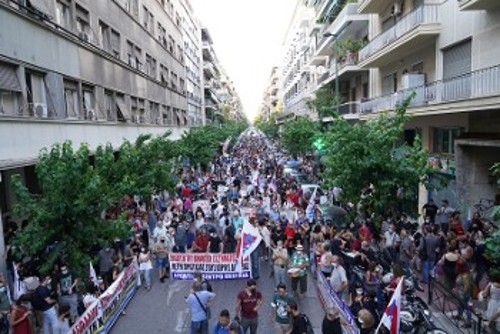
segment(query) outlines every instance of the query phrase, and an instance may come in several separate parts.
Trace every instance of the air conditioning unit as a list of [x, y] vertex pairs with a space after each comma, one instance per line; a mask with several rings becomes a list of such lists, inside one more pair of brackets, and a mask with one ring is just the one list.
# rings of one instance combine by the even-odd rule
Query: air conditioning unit
[[397, 2], [392, 6], [391, 15], [394, 16], [400, 16], [402, 13], [401, 3]]
[[33, 116], [34, 116], [38, 118], [47, 118], [48, 116], [48, 112], [47, 105], [43, 103], [34, 103], [32, 104], [32, 108]]
[[89, 40], [89, 36], [88, 34], [84, 32], [80, 32], [79, 35], [78, 35], [81, 40], [88, 42]]

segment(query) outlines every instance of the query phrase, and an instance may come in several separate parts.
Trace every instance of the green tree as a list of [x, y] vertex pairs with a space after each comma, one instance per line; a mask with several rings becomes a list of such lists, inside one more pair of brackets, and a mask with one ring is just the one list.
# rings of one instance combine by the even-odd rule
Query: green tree
[[[362, 203], [376, 214], [381, 214], [386, 208], [396, 208], [401, 209], [403, 205], [416, 200], [419, 182], [424, 182], [432, 172], [427, 163], [427, 152], [421, 146], [418, 137], [413, 146], [400, 143], [404, 130], [404, 125], [410, 118], [405, 112], [410, 100], [408, 99], [398, 107], [394, 113], [385, 113], [365, 123], [351, 123], [340, 117], [336, 117], [333, 123], [325, 134], [326, 147], [325, 168], [323, 175], [326, 183], [331, 186], [336, 185], [343, 189], [343, 200], [354, 203], [359, 202], [361, 189], [371, 185], [374, 190], [372, 195], [365, 198]], [[405, 207], [406, 211], [412, 207]]]
[[177, 146], [167, 138], [169, 133], [162, 136], [141, 136], [133, 143], [125, 141], [116, 153], [111, 145], [99, 146], [93, 158], [87, 145], [83, 144], [75, 152], [70, 141], [42, 150], [36, 166], [36, 173], [42, 194], [31, 194], [18, 177], [14, 177], [14, 189], [18, 203], [15, 209], [17, 215], [28, 219], [29, 224], [17, 233], [13, 242], [24, 255], [44, 258], [38, 269], [44, 273], [49, 272], [57, 259], [64, 258], [74, 270], [84, 274], [91, 258], [90, 250], [95, 244], [105, 245], [116, 237], [124, 237], [130, 230], [131, 226], [123, 216], [112, 220], [104, 218], [103, 213], [120, 200], [126, 194], [140, 195], [143, 200], [148, 201], [152, 193], [173, 187], [172, 159], [179, 154]]
[[208, 125], [200, 127], [192, 128], [181, 137], [180, 144], [180, 153], [184, 158], [188, 158], [191, 164], [195, 165], [200, 164], [203, 168], [210, 162], [219, 145], [229, 137], [233, 138], [237, 138], [239, 135], [248, 125], [243, 122], [237, 122], [230, 120], [225, 120], [225, 122], [219, 127], [212, 125]]
[[315, 110], [318, 114], [319, 118], [321, 119], [325, 117], [336, 117], [337, 115], [336, 109], [337, 103], [340, 98], [339, 96], [336, 96], [331, 86], [327, 85], [316, 91], [314, 99], [308, 103], [308, 108]]
[[296, 120], [288, 121], [285, 125], [284, 130], [282, 134], [282, 142], [287, 151], [291, 154], [295, 154], [304, 153], [312, 151], [312, 144], [315, 139], [320, 133], [318, 126], [318, 124], [312, 121], [307, 117], [298, 117]]
[[[493, 277], [500, 277], [500, 230], [497, 230], [494, 234], [485, 239], [486, 245], [486, 255], [493, 263], [489, 274]], [[493, 175], [497, 177], [497, 185], [500, 186], [500, 162], [496, 162], [491, 168]], [[496, 205], [493, 210], [492, 219], [495, 223], [500, 221], [500, 206]]]
[[272, 120], [266, 121], [268, 122], [263, 121], [259, 121], [255, 123], [255, 126], [259, 129], [267, 136], [271, 138], [278, 138], [279, 134], [279, 130], [278, 126], [275, 121], [271, 119]]

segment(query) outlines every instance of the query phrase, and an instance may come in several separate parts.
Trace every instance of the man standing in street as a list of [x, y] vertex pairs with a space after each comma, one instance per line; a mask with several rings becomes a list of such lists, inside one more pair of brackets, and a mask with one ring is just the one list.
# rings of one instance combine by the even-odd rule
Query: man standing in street
[[208, 334], [208, 316], [207, 309], [209, 300], [210, 301], [215, 297], [215, 293], [203, 290], [202, 290], [200, 282], [194, 282], [192, 286], [190, 295], [186, 298], [186, 302], [189, 306], [191, 311], [191, 329], [190, 334], [198, 334], [201, 330], [201, 334]]
[[449, 206], [449, 204], [448, 200], [444, 199], [443, 201], [442, 199], [442, 205], [437, 214], [438, 216], [441, 229], [444, 235], [447, 235], [449, 229], [449, 225], [450, 219], [452, 215], [455, 211], [455, 209]]
[[256, 334], [258, 325], [258, 311], [263, 302], [263, 297], [261, 293], [256, 289], [257, 284], [254, 279], [247, 280], [247, 285], [246, 289], [240, 292], [237, 296], [236, 315], [240, 317], [241, 321], [241, 325], [243, 329], [244, 334], [247, 334], [247, 330], [250, 329], [250, 334]]
[[414, 245], [411, 239], [407, 234], [407, 231], [403, 228], [400, 233], [401, 244], [400, 245], [399, 259], [402, 266], [405, 271], [405, 275], [408, 275], [408, 272], [410, 268], [411, 261], [413, 260], [414, 252]]
[[163, 235], [161, 235], [158, 242], [154, 243], [153, 251], [156, 257], [155, 260], [156, 267], [158, 271], [160, 282], [163, 283], [166, 276], [166, 272], [168, 257], [169, 250], [168, 246], [166, 242], [166, 237]]
[[306, 316], [298, 311], [298, 306], [296, 302], [292, 300], [293, 301], [288, 302], [287, 309], [290, 314], [292, 318], [291, 327], [291, 331], [287, 332], [290, 334], [308, 334], [308, 332]]
[[340, 263], [339, 264], [340, 259], [336, 254], [332, 258], [333, 269], [329, 280], [330, 284], [333, 289], [337, 294], [340, 299], [343, 299], [343, 295], [347, 290], [349, 286], [349, 283], [347, 278], [346, 271]]
[[430, 278], [429, 278], [431, 270], [433, 269], [436, 261], [436, 250], [439, 244], [439, 238], [433, 233], [435, 232], [431, 230], [431, 231], [423, 236], [420, 246], [421, 251], [422, 250], [421, 254], [424, 255], [421, 259], [423, 263], [423, 276], [422, 283], [428, 284]]
[[58, 278], [57, 293], [58, 291], [60, 305], [68, 305], [70, 308], [70, 313], [71, 321], [73, 322], [77, 319], [78, 315], [78, 301], [76, 289], [80, 281], [80, 280], [73, 272], [69, 271], [68, 267], [64, 262], [61, 266], [61, 271]]
[[289, 260], [288, 254], [287, 250], [283, 246], [283, 241], [278, 239], [277, 243], [277, 247], [273, 250], [273, 254], [272, 256], [274, 273], [275, 285], [277, 286], [282, 283], [282, 284], [286, 284], [286, 272]]
[[303, 245], [299, 244], [295, 247], [295, 251], [292, 256], [290, 263], [290, 268], [289, 272], [291, 277], [292, 287], [292, 291], [294, 295], [297, 295], [297, 290], [300, 282], [300, 296], [303, 297], [307, 291], [307, 273], [309, 265], [309, 260], [308, 256], [304, 252]]
[[288, 302], [292, 301], [293, 299], [287, 292], [285, 283], [280, 283], [277, 287], [277, 293], [275, 293], [273, 300], [271, 304], [273, 310], [271, 316], [276, 323], [276, 333], [284, 334], [288, 334], [291, 328], [290, 324], [291, 320], [290, 315], [287, 310]]

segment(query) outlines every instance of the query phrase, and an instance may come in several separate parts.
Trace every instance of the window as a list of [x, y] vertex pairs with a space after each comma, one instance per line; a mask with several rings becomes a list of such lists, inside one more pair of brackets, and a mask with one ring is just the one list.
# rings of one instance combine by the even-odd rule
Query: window
[[389, 74], [382, 79], [382, 93], [383, 95], [390, 94], [396, 92], [397, 92], [398, 89], [397, 72]]
[[147, 29], [148, 29], [149, 19], [149, 13], [148, 9], [144, 6], [143, 7], [143, 21], [142, 19], [143, 26]]
[[179, 82], [180, 90], [182, 94], [185, 94], [185, 80], [181, 78], [180, 77]]
[[169, 42], [168, 49], [171, 54], [173, 54], [175, 49], [175, 42], [172, 36], [170, 34], [169, 37]]
[[168, 85], [168, 77], [169, 71], [167, 67], [162, 64], [160, 64], [160, 80], [163, 85]]
[[112, 29], [111, 32], [111, 39], [110, 37], [111, 43], [111, 54], [113, 54], [113, 56], [119, 59], [120, 59], [121, 44], [120, 41], [120, 34], [116, 31]]
[[149, 26], [148, 30], [150, 33], [154, 35], [154, 17], [152, 13], [149, 13], [149, 19], [148, 28]]
[[136, 17], [138, 17], [139, 13], [139, 9], [138, 0], [126, 0], [126, 6], [125, 6], [127, 10], [132, 15]]
[[138, 107], [139, 123], [145, 123], [146, 121], [146, 115], [145, 104], [145, 100], [143, 99], [138, 99]]
[[136, 69], [140, 71], [142, 70], [142, 51], [139, 47], [135, 46], [134, 50], [135, 56]]
[[168, 43], [166, 37], [166, 30], [159, 21], [158, 23], [158, 38], [159, 42], [163, 45], [163, 47], [167, 48], [168, 47]]
[[137, 98], [133, 97], [131, 97], [131, 111], [132, 119], [135, 123], [139, 118], [138, 106], [138, 102]]
[[97, 120], [97, 115], [95, 109], [95, 100], [94, 89], [92, 86], [84, 85], [82, 87], [82, 97], [83, 115], [86, 120]]
[[156, 79], [156, 61], [153, 57], [148, 54], [146, 54], [146, 67], [145, 69], [147, 74], [155, 79]]
[[106, 90], [105, 91], [105, 103], [106, 119], [109, 121], [116, 121], [116, 107], [114, 99], [114, 95], [112, 91]]
[[433, 145], [434, 153], [445, 154], [455, 154], [454, 145], [455, 140], [463, 133], [463, 128], [456, 127], [454, 128], [434, 128], [433, 139]]
[[99, 36], [99, 42], [101, 46], [104, 50], [109, 52], [111, 48], [110, 33], [110, 29], [108, 25], [101, 21], [99, 21], [99, 32], [98, 30]]
[[22, 88], [18, 79], [16, 72], [16, 66], [5, 63], [0, 62], [0, 114], [17, 114], [19, 107], [19, 100], [21, 96]]
[[79, 34], [80, 38], [84, 39], [86, 41], [90, 40], [89, 39], [90, 28], [89, 19], [89, 12], [84, 8], [77, 4], [75, 6], [75, 13], [76, 27], [77, 31]]
[[38, 114], [38, 116], [47, 116], [46, 103], [46, 88], [44, 78], [44, 74], [39, 73], [35, 72], [26, 71], [25, 77], [27, 93], [27, 99], [30, 107], [30, 111], [31, 115], [35, 115], [37, 111], [36, 109], [38, 105], [40, 107], [37, 109], [45, 109], [43, 110], [38, 110], [43, 112], [42, 114]]
[[80, 112], [78, 92], [78, 83], [73, 81], [64, 80], [64, 90], [65, 110], [65, 114], [67, 118], [80, 118]]
[[471, 93], [471, 85], [470, 78], [463, 75], [465, 75], [471, 72], [471, 40], [468, 40], [443, 50], [443, 78], [445, 81], [459, 76], [463, 76], [460, 81], [460, 84], [448, 84], [445, 82], [444, 86], [443, 99], [447, 101], [470, 97]]
[[151, 118], [150, 123], [155, 124], [161, 124], [162, 122], [160, 114], [159, 104], [154, 102], [150, 102], [150, 112]]
[[127, 60], [129, 65], [135, 68], [136, 67], [135, 56], [135, 48], [134, 44], [130, 41], [127, 41]]

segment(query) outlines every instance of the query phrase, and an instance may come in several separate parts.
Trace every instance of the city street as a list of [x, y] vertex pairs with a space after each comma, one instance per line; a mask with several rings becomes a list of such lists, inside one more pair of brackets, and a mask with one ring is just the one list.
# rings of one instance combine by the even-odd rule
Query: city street
[[[139, 289], [135, 296], [127, 308], [127, 314], [121, 317], [112, 330], [112, 334], [143, 333], [189, 333], [190, 317], [188, 307], [184, 300], [189, 292], [191, 281], [172, 281], [168, 280], [162, 284], [156, 279], [151, 290]], [[231, 317], [234, 316], [237, 293], [245, 287], [245, 280], [233, 280], [229, 281], [218, 281], [210, 282], [217, 296], [212, 305], [212, 319], [210, 320], [209, 331], [211, 333], [221, 310], [225, 308], [229, 310]], [[264, 294], [264, 304], [259, 312], [259, 333], [274, 333], [273, 322], [271, 318], [271, 308], [270, 303], [273, 296], [274, 278], [269, 278], [270, 268], [267, 262], [261, 261], [261, 276], [258, 282], [258, 289]], [[314, 285], [315, 281], [309, 276], [308, 291], [305, 297], [299, 300], [299, 309], [308, 315], [317, 333], [320, 333], [321, 324], [324, 314], [323, 309], [317, 297]]]

